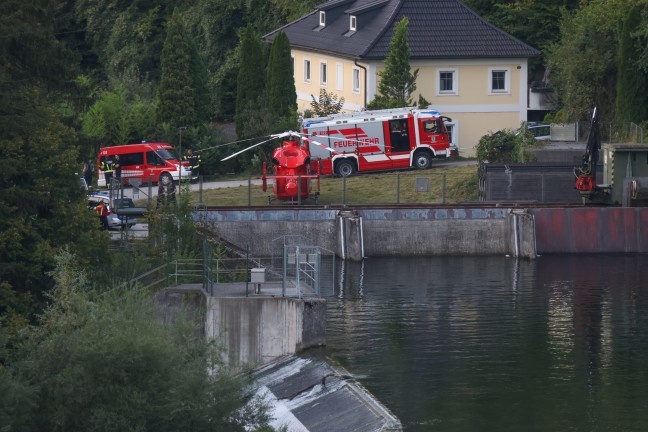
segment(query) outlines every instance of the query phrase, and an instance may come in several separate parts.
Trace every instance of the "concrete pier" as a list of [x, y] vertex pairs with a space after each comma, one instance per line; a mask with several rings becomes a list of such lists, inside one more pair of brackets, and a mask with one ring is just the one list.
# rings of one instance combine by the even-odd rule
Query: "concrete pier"
[[326, 311], [326, 303], [324, 299], [303, 299], [280, 297], [241, 297], [215, 298], [208, 298], [206, 318], [206, 336], [222, 343], [224, 350], [224, 357], [230, 366], [236, 367], [244, 365], [258, 366], [286, 355], [295, 354], [308, 347], [325, 345]]

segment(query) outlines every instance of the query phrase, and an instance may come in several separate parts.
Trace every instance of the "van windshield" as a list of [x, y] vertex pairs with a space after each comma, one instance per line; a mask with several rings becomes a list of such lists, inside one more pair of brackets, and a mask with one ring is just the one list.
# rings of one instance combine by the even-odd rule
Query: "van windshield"
[[177, 160], [177, 157], [169, 150], [157, 150], [156, 152], [162, 159], [167, 160]]

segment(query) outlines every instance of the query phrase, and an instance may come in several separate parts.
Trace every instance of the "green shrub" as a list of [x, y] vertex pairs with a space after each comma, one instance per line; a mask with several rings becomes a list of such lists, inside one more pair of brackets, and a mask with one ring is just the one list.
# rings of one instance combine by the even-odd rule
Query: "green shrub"
[[476, 148], [476, 154], [477, 158], [480, 162], [501, 163], [522, 163], [530, 159], [527, 149], [532, 146], [536, 145], [535, 140], [524, 124], [517, 131], [507, 130], [506, 129], [485, 135], [481, 138]]

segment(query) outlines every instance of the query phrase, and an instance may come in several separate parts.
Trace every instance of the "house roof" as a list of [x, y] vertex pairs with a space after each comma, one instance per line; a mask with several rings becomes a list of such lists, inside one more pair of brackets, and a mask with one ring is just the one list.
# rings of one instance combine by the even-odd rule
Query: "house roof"
[[[345, 57], [370, 60], [387, 58], [395, 25], [405, 16], [409, 19], [408, 43], [411, 53], [411, 59], [472, 58], [478, 57], [495, 58], [537, 57], [541, 52], [487, 22], [470, 9], [460, 0], [356, 0], [346, 1], [334, 0], [320, 5], [315, 11], [264, 36], [264, 40], [271, 41], [281, 29], [285, 32], [292, 47], [323, 52]], [[373, 11], [358, 19], [369, 19], [354, 32], [349, 32], [349, 15], [353, 15], [366, 8]], [[319, 27], [319, 10], [327, 11], [327, 22], [325, 27]], [[329, 22], [328, 13], [334, 18]]]

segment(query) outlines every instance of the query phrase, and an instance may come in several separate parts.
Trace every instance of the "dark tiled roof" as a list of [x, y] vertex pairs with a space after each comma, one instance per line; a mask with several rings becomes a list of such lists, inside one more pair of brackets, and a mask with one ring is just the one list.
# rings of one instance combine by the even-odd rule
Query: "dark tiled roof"
[[347, 13], [352, 15], [365, 13], [370, 11], [384, 6], [392, 0], [378, 0], [372, 2], [365, 5], [358, 6], [351, 9], [344, 11]]
[[[538, 50], [524, 43], [487, 22], [472, 11], [460, 0], [390, 0], [371, 14], [371, 22], [362, 24], [359, 30], [350, 36], [348, 14], [343, 14], [323, 28], [319, 28], [319, 18], [315, 11], [265, 36], [265, 40], [273, 40], [278, 30], [285, 31], [292, 46], [296, 48], [309, 49], [353, 58], [374, 59], [384, 59], [388, 54], [394, 26], [401, 19], [407, 15], [410, 22], [408, 40], [412, 59], [449, 58], [471, 58], [480, 57], [495, 58], [532, 57], [542, 54]], [[342, 5], [344, 11], [360, 8], [375, 3], [377, 0], [356, 0]], [[328, 2], [327, 6], [337, 2]]]
[[352, 2], [354, 0], [335, 0], [324, 3], [315, 6], [316, 9], [321, 10], [328, 10], [341, 5], [347, 4]]

